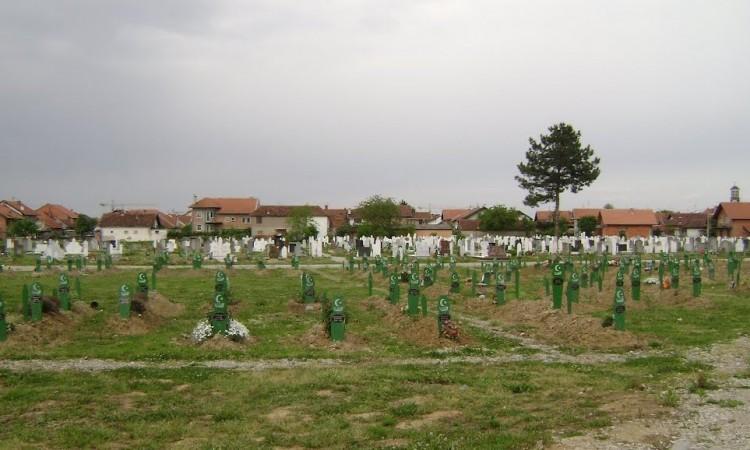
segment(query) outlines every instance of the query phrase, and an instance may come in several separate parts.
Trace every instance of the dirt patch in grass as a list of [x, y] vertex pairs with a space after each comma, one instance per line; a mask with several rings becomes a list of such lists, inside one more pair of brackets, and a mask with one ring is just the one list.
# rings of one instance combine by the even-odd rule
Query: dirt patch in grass
[[369, 309], [375, 308], [383, 311], [384, 315], [381, 320], [385, 327], [392, 329], [402, 340], [421, 346], [433, 348], [455, 347], [473, 344], [474, 340], [467, 332], [465, 327], [461, 327], [460, 322], [453, 320], [459, 330], [459, 337], [455, 340], [438, 336], [438, 327], [434, 302], [431, 303], [432, 309], [426, 317], [421, 315], [413, 317], [408, 316], [402, 309], [406, 307], [403, 303], [394, 305], [384, 299], [377, 297], [369, 297], [364, 305]]
[[145, 334], [161, 325], [165, 319], [173, 318], [178, 316], [184, 312], [185, 307], [181, 304], [171, 302], [169, 299], [158, 293], [150, 293], [147, 301], [141, 301], [145, 310], [139, 314], [131, 312], [131, 317], [127, 319], [123, 319], [118, 316], [110, 317], [107, 321], [108, 328], [116, 335], [141, 335]]
[[289, 312], [300, 315], [315, 313], [320, 313], [321, 309], [321, 304], [317, 302], [313, 303], [303, 303], [296, 299], [290, 299], [287, 304]]
[[3, 344], [4, 348], [26, 347], [40, 345], [56, 346], [64, 344], [70, 341], [76, 325], [87, 317], [98, 313], [83, 302], [75, 301], [71, 306], [71, 311], [64, 311], [44, 313], [40, 322], [25, 321], [21, 314], [12, 313], [8, 314], [7, 321], [13, 325], [13, 330], [8, 333], [8, 338]]
[[296, 408], [288, 406], [284, 406], [282, 407], [278, 407], [274, 409], [265, 416], [271, 422], [278, 423], [283, 422], [287, 422], [293, 420], [296, 422], [300, 421], [304, 422], [308, 422], [312, 420], [310, 416], [300, 413]]
[[[480, 313], [500, 322], [505, 326], [516, 327], [522, 324], [525, 331], [521, 335], [529, 334], [535, 338], [550, 344], [568, 346], [583, 347], [595, 350], [622, 349], [641, 349], [647, 345], [648, 339], [633, 334], [627, 331], [617, 331], [610, 327], [603, 327], [600, 319], [583, 315], [567, 314], [566, 310], [553, 310], [547, 301], [511, 301], [504, 305], [499, 306], [477, 301], [470, 301], [465, 303], [465, 308], [468, 313]], [[576, 304], [574, 308], [580, 306]]]
[[352, 333], [347, 329], [345, 333], [344, 341], [340, 342], [332, 342], [326, 332], [322, 323], [316, 323], [300, 338], [300, 342], [304, 345], [310, 348], [322, 348], [330, 350], [335, 350], [347, 352], [350, 351], [372, 351], [367, 345], [367, 341], [359, 335]]
[[440, 410], [425, 415], [417, 419], [399, 422], [395, 428], [401, 430], [417, 429], [434, 424], [438, 422], [445, 421], [462, 416], [461, 412], [457, 410]]
[[117, 405], [120, 410], [129, 411], [136, 409], [136, 404], [138, 400], [143, 398], [147, 396], [147, 394], [143, 392], [139, 391], [133, 391], [128, 393], [114, 396], [111, 396], [110, 399], [114, 401]]

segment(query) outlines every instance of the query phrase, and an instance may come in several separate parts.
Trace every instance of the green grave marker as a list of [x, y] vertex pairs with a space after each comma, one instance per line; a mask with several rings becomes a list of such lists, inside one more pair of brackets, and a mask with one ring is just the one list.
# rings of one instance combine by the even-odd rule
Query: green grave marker
[[455, 270], [451, 270], [450, 281], [450, 292], [453, 293], [460, 293], [461, 286], [460, 285], [460, 278], [458, 274]]
[[631, 283], [632, 299], [635, 301], [639, 301], [641, 298], [641, 275], [639, 266], [635, 265], [634, 266], [631, 273]]
[[553, 309], [561, 309], [562, 305], [563, 283], [563, 265], [559, 262], [555, 262], [552, 267], [552, 275], [553, 285], [552, 289], [553, 293]]
[[615, 329], [620, 331], [625, 329], [625, 296], [624, 291], [622, 287], [617, 287], [615, 291], [614, 306], [613, 321]]
[[409, 276], [409, 286], [407, 304], [407, 311], [408, 315], [413, 316], [417, 315], [419, 307], [420, 287], [420, 282], [419, 277], [417, 272], [412, 272]]
[[58, 292], [60, 304], [60, 309], [67, 311], [71, 310], [70, 293], [70, 285], [68, 275], [65, 273], [60, 273], [58, 281]]
[[138, 292], [142, 294], [147, 298], [148, 294], [149, 288], [148, 278], [145, 272], [138, 272], [136, 282]]
[[702, 289], [702, 283], [701, 270], [699, 264], [694, 264], [693, 269], [692, 275], [693, 293], [693, 297], [700, 297]]
[[446, 336], [447, 332], [452, 326], [451, 322], [450, 305], [450, 299], [446, 296], [442, 296], [438, 299], [437, 316], [438, 332], [438, 336], [441, 337]]
[[399, 280], [399, 276], [395, 273], [390, 275], [389, 288], [389, 300], [391, 304], [395, 304], [399, 302], [400, 292]]
[[346, 321], [343, 298], [336, 296], [333, 301], [330, 318], [330, 336], [332, 341], [337, 342], [343, 341], [345, 337], [345, 327]]
[[119, 290], [119, 297], [118, 304], [119, 316], [124, 319], [129, 319], [131, 312], [131, 292], [129, 286], [126, 284], [122, 284]]
[[226, 298], [223, 293], [219, 292], [214, 294], [213, 309], [209, 317], [209, 321], [215, 334], [221, 333], [225, 335], [229, 327], [230, 320]]
[[495, 281], [495, 285], [496, 305], [504, 305], [506, 301], [505, 296], [506, 287], [505, 278], [502, 272], [498, 272], [496, 276]]
[[580, 280], [576, 271], [572, 271], [569, 279], [566, 291], [567, 305], [567, 310], [568, 314], [572, 314], [572, 303], [578, 303], [579, 299], [580, 284]]
[[315, 283], [312, 275], [303, 271], [302, 277], [303, 299], [304, 303], [315, 303]]
[[41, 321], [42, 317], [42, 302], [43, 288], [38, 282], [34, 282], [31, 286], [30, 291], [30, 297], [31, 319], [33, 321]]
[[200, 253], [196, 253], [193, 255], [192, 264], [192, 268], [197, 270], [202, 268], [203, 257]]
[[678, 261], [674, 261], [671, 267], [671, 285], [672, 289], [678, 289], [679, 287], [679, 280], [680, 276], [679, 269], [679, 261], [677, 260]]

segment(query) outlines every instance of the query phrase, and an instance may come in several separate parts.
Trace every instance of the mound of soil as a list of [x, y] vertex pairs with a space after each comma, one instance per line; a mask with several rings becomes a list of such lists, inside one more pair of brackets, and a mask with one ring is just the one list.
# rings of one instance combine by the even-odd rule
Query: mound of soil
[[57, 346], [70, 341], [76, 324], [86, 317], [96, 313], [82, 302], [73, 302], [70, 312], [55, 310], [44, 311], [55, 304], [55, 299], [44, 297], [43, 302], [43, 311], [42, 320], [38, 322], [25, 321], [21, 314], [12, 313], [8, 315], [7, 320], [14, 325], [13, 331], [8, 335], [8, 339], [2, 346], [14, 346], [25, 347], [39, 345]]
[[454, 317], [453, 323], [459, 328], [459, 336], [456, 340], [439, 337], [436, 311], [431, 310], [427, 316], [421, 316], [411, 317], [401, 310], [403, 303], [392, 305], [387, 300], [377, 297], [371, 297], [366, 300], [367, 308], [376, 308], [384, 311], [384, 316], [381, 320], [385, 327], [393, 330], [402, 340], [426, 347], [437, 348], [462, 346], [472, 344], [474, 340]]
[[[632, 290], [628, 284], [625, 288], [626, 304], [628, 309], [635, 310], [647, 309], [656, 306], [675, 306], [694, 309], [706, 308], [712, 305], [712, 301], [707, 296], [697, 297], [692, 297], [692, 286], [682, 287], [678, 290], [670, 289], [661, 289], [657, 286], [643, 284], [641, 288], [641, 300], [637, 301], [632, 299]], [[594, 312], [611, 310], [614, 300], [615, 285], [604, 285], [602, 292], [598, 292], [598, 287], [580, 289], [580, 303], [573, 306], [575, 312]]]
[[370, 351], [366, 344], [366, 342], [362, 337], [350, 332], [348, 326], [346, 330], [344, 342], [333, 342], [328, 336], [322, 323], [316, 323], [300, 338], [300, 342], [310, 348], [323, 348], [331, 350], [350, 351]]
[[219, 334], [210, 338], [199, 344], [196, 344], [190, 340], [191, 345], [196, 345], [203, 349], [214, 350], [225, 350], [240, 349], [254, 343], [256, 340], [252, 335], [242, 341], [235, 341], [230, 339], [223, 335]]
[[109, 328], [114, 334], [121, 335], [140, 335], [145, 334], [159, 326], [164, 320], [176, 317], [183, 313], [185, 307], [181, 304], [174, 303], [159, 293], [150, 293], [148, 300], [144, 301], [139, 297], [138, 299], [134, 298], [131, 307], [131, 315], [129, 319], [122, 319], [118, 316], [110, 317], [107, 322]]
[[[552, 309], [547, 301], [511, 301], [504, 305], [499, 306], [492, 304], [471, 301], [466, 303], [465, 307], [468, 312], [480, 312], [501, 322], [504, 326], [513, 325], [523, 325], [525, 332], [546, 343], [562, 346], [584, 347], [595, 350], [618, 349], [637, 349], [644, 348], [648, 343], [647, 339], [633, 334], [627, 331], [617, 331], [610, 327], [604, 328], [600, 319], [583, 315], [569, 314], [563, 309], [559, 310]], [[574, 309], [580, 305], [576, 304]]]

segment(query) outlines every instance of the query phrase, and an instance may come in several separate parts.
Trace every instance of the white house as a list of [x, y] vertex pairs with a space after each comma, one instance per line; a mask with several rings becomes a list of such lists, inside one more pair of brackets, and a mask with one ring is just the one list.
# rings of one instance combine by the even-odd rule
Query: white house
[[96, 230], [102, 241], [125, 241], [136, 242], [140, 241], [151, 242], [167, 239], [167, 231], [177, 226], [174, 220], [169, 216], [157, 210], [116, 210], [103, 215]]

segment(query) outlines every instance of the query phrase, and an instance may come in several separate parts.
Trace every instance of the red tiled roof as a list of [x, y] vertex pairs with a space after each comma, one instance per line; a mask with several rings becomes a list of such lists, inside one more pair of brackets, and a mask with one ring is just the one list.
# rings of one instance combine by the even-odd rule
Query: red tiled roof
[[151, 228], [155, 226], [158, 228], [177, 228], [175, 220], [166, 214], [154, 209], [140, 209], [138, 210], [118, 210], [103, 214], [99, 222], [99, 227], [120, 227], [131, 228], [138, 227]]
[[457, 222], [458, 224], [458, 228], [462, 231], [480, 231], [480, 221], [478, 220], [459, 219]]
[[[700, 229], [706, 228], [707, 224], [708, 215], [704, 213], [684, 213], [676, 212], [674, 213], [664, 214], [664, 217], [659, 222], [661, 225], [682, 228]], [[657, 220], [659, 214], [657, 212]]]
[[259, 205], [259, 200], [253, 197], [249, 197], [247, 198], [204, 198], [191, 205], [190, 208], [197, 209], [205, 208], [206, 209], [218, 209], [217, 214], [241, 214], [245, 215], [251, 213], [257, 209]]
[[23, 216], [15, 210], [10, 207], [9, 206], [2, 203], [0, 203], [0, 216], [2, 216], [8, 219], [14, 220], [23, 218]]
[[348, 223], [348, 213], [347, 209], [323, 209], [323, 213], [328, 217], [331, 224], [332, 228], [336, 229], [347, 223]]
[[11, 208], [15, 210], [24, 216], [30, 217], [34, 217], [37, 215], [35, 210], [29, 207], [22, 202], [17, 200], [3, 200], [2, 203], [4, 203]]
[[253, 217], [289, 217], [293, 209], [305, 206], [311, 208], [311, 216], [316, 217], [325, 217], [326, 215], [323, 209], [318, 206], [312, 205], [265, 205], [259, 207], [249, 215]]
[[603, 226], [620, 225], [659, 225], [654, 211], [649, 209], [602, 209], [600, 212], [600, 221]]
[[720, 210], [724, 210], [725, 213], [730, 220], [750, 220], [750, 202], [722, 202], [716, 210], [714, 215], [717, 215]]
[[412, 207], [408, 205], [398, 205], [399, 211], [399, 216], [402, 218], [413, 218], [415, 213], [415, 209]]
[[598, 218], [601, 209], [597, 208], [574, 208], [572, 211], [572, 218], [579, 219], [585, 217], [593, 217]]
[[459, 219], [469, 213], [473, 209], [443, 209], [442, 212], [442, 219], [446, 221], [450, 221]]
[[[538, 210], [535, 214], [535, 222], [542, 223], [552, 223], [553, 219], [554, 211]], [[571, 211], [561, 210], [559, 212], [559, 220], [565, 220], [570, 221], [572, 215]]]
[[48, 229], [57, 230], [73, 228], [79, 215], [74, 211], [57, 204], [50, 204], [48, 203], [37, 209], [37, 217], [44, 225]]

